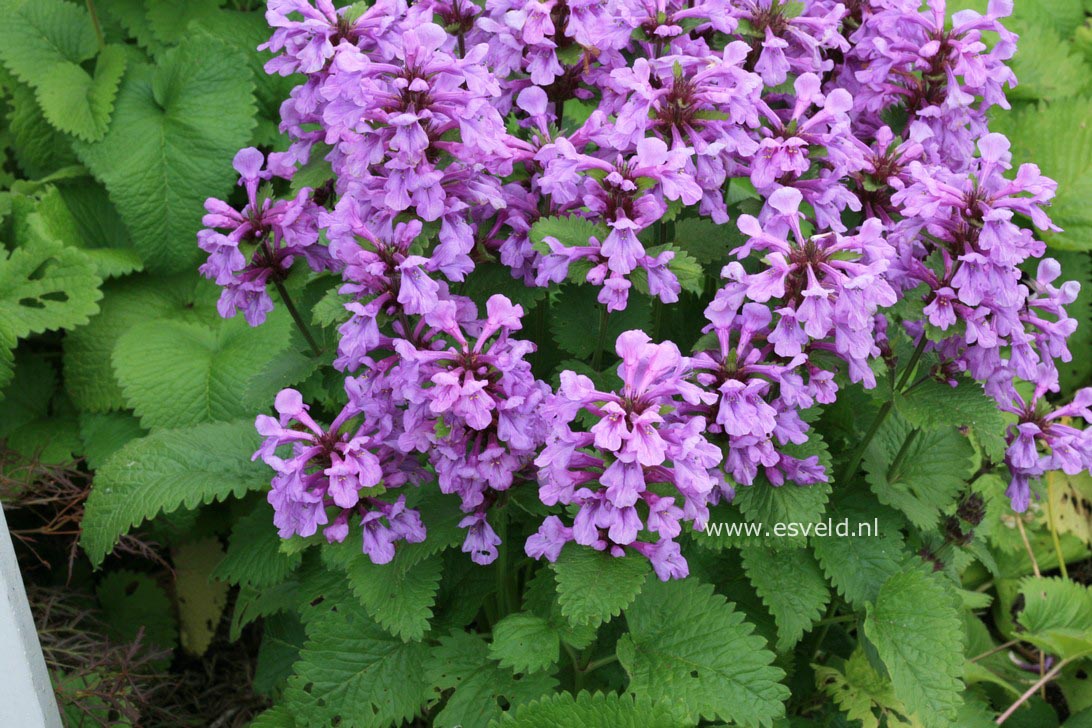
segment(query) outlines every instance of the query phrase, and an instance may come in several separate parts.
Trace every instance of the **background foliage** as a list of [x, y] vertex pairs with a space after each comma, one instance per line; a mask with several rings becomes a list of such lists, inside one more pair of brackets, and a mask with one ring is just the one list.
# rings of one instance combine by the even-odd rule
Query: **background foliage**
[[[259, 442], [251, 421], [281, 387], [294, 384], [312, 400], [330, 402], [340, 389], [325, 360], [312, 358], [281, 306], [260, 329], [217, 316], [213, 286], [198, 277], [195, 241], [205, 198], [233, 193], [232, 154], [244, 145], [278, 149], [277, 107], [296, 80], [264, 75], [256, 47], [268, 34], [260, 9], [246, 3], [155, 0], [2, 0], [0, 170], [0, 411], [5, 505], [53, 568], [63, 563], [87, 489], [78, 479], [95, 474], [82, 520], [82, 556], [72, 553], [71, 568], [31, 571], [44, 588], [61, 583], [96, 620], [86, 629], [115, 645], [137, 644], [144, 661], [136, 672], [181, 674], [228, 659], [244, 665], [226, 701], [240, 725], [269, 703], [257, 726], [382, 725], [416, 720], [439, 726], [689, 725], [730, 721], [742, 725], [987, 725], [1038, 677], [1013, 665], [1000, 646], [1012, 641], [1030, 664], [1046, 652], [1065, 664], [1051, 690], [1033, 697], [1006, 724], [1092, 726], [1092, 595], [1092, 478], [1053, 476], [1043, 503], [1021, 518], [1009, 513], [1000, 480], [981, 466], [998, 458], [1003, 421], [978, 390], [925, 383], [894, 400], [895, 412], [864, 454], [864, 479], [828, 487], [747, 490], [714, 521], [880, 521], [882, 537], [867, 539], [693, 537], [688, 547], [693, 577], [668, 585], [651, 578], [644, 563], [569, 549], [549, 568], [521, 564], [515, 585], [498, 578], [503, 564], [476, 568], [458, 550], [457, 515], [422, 489], [414, 505], [429, 516], [430, 540], [401, 550], [392, 565], [375, 566], [353, 546], [278, 541], [264, 497], [269, 470], [247, 459]], [[1067, 276], [1086, 285], [1071, 314], [1081, 321], [1062, 383], [1067, 393], [1092, 382], [1092, 128], [1092, 7], [1080, 0], [1018, 0], [1013, 27], [1023, 37], [1013, 68], [1022, 82], [993, 124], [1012, 139], [1016, 162], [1034, 161], [1061, 186], [1051, 214], [1065, 232], [1047, 237]], [[186, 701], [138, 681], [115, 682], [131, 663], [64, 660], [54, 655], [56, 686], [72, 725], [203, 721], [179, 708], [171, 718], [152, 708]], [[534, 360], [539, 375], [601, 359], [591, 290], [573, 286], [547, 299], [487, 267], [476, 279], [481, 299], [499, 290], [530, 309], [537, 340], [557, 343]], [[733, 230], [681, 220], [673, 233], [691, 273], [681, 305], [656, 313], [636, 301], [609, 320], [607, 341], [627, 328], [644, 327], [658, 339], [701, 314], [699, 295], [714, 277]], [[834, 453], [846, 453], [890, 393], [850, 391], [814, 425]], [[328, 352], [340, 311], [330, 280], [300, 277], [287, 282]], [[968, 544], [946, 541], [945, 525], [972, 494], [983, 499], [985, 515]], [[911, 427], [923, 429], [912, 453], [898, 453]], [[537, 502], [516, 499], [507, 507], [534, 511]], [[590, 317], [551, 315], [562, 308]], [[733, 216], [750, 202], [734, 199]]]

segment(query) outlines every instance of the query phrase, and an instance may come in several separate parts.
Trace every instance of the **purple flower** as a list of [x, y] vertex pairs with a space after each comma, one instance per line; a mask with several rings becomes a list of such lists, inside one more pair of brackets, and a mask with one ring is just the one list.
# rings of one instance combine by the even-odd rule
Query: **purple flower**
[[[657, 535], [657, 543], [666, 544], [681, 533], [680, 521], [690, 521], [697, 531], [705, 526], [708, 496], [718, 482], [714, 473], [722, 454], [702, 437], [706, 421], [692, 412], [714, 400], [688, 379], [689, 363], [672, 343], [654, 344], [644, 332], [629, 331], [619, 335], [616, 348], [621, 361], [617, 372], [624, 385], [618, 393], [598, 391], [587, 377], [570, 372], [562, 373], [562, 386], [545, 408], [552, 427], [545, 447], [535, 461], [539, 468], [540, 496], [544, 503], [579, 506], [570, 530], [556, 517], [549, 517], [525, 547], [530, 556], [554, 560], [567, 540], [621, 557], [629, 547], [642, 554], [654, 544], [638, 541], [642, 535]], [[677, 566], [656, 570], [663, 579], [686, 574], [685, 562], [672, 547], [662, 544], [656, 552]], [[572, 429], [579, 412], [585, 411], [599, 419], [588, 431]], [[658, 496], [649, 486], [661, 484], [676, 490], [685, 507], [675, 507], [675, 498]], [[637, 504], [647, 506], [649, 516], [643, 521]]]
[[[422, 471], [401, 453], [384, 444], [388, 431], [366, 425], [354, 429], [346, 426], [361, 412], [352, 400], [326, 429], [312, 419], [300, 393], [293, 389], [284, 389], [277, 395], [275, 406], [278, 416], [258, 415], [255, 426], [265, 440], [252, 459], [260, 458], [276, 472], [268, 498], [275, 511], [274, 521], [282, 538], [314, 535], [319, 527], [330, 523], [323, 531], [329, 542], [342, 541], [348, 536], [351, 516], [358, 515], [363, 532], [363, 548], [375, 563], [387, 563], [393, 558], [395, 541], [421, 542], [425, 537], [425, 531], [416, 512], [405, 508], [403, 495], [394, 504], [379, 498], [385, 492], [419, 480]], [[334, 522], [329, 522], [329, 509], [337, 513]]]

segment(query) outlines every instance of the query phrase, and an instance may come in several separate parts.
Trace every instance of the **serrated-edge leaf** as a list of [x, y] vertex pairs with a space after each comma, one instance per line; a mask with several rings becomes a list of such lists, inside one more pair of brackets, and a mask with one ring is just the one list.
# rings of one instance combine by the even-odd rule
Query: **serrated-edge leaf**
[[100, 288], [102, 282], [90, 260], [81, 252], [51, 240], [37, 239], [13, 251], [6, 259], [0, 256], [0, 320], [4, 320], [15, 338], [23, 338], [29, 334], [64, 328], [71, 328], [88, 322], [91, 316], [98, 311], [98, 301], [103, 297]]
[[741, 548], [742, 563], [751, 583], [774, 617], [778, 630], [777, 651], [784, 652], [792, 648], [821, 616], [830, 598], [830, 591], [820, 566], [812, 555], [802, 550], [776, 550], [755, 546]]
[[372, 621], [361, 605], [339, 604], [336, 611], [328, 609], [307, 625], [307, 638], [285, 693], [284, 703], [296, 721], [305, 725], [328, 724], [337, 717], [342, 724], [363, 728], [383, 728], [392, 724], [398, 725], [414, 716], [427, 699], [429, 687], [425, 672], [430, 648], [421, 642], [405, 642], [389, 634]]
[[647, 559], [632, 555], [619, 558], [585, 547], [570, 544], [565, 546], [556, 562], [550, 565], [555, 575], [558, 597], [562, 613], [568, 620], [577, 625], [598, 624], [615, 617], [634, 600], [645, 584], [648, 567]]
[[920, 570], [911, 570], [893, 575], [882, 587], [874, 605], [867, 609], [864, 631], [890, 674], [895, 695], [928, 726], [950, 724], [962, 702], [963, 684], [962, 680], [964, 631], [952, 594], [932, 575], [927, 575]]
[[784, 701], [790, 693], [781, 682], [785, 672], [773, 665], [774, 655], [765, 648], [764, 640], [753, 633], [753, 626], [723, 597], [714, 593], [712, 586], [689, 580], [664, 583], [650, 578], [637, 600], [625, 611], [629, 632], [620, 639], [617, 648], [618, 658], [630, 677], [628, 692], [670, 706], [679, 716], [693, 723], [698, 719], [731, 721], [746, 726], [766, 726], [785, 714]]
[[501, 720], [491, 723], [495, 728], [556, 728], [564, 726], [600, 726], [614, 728], [681, 728], [687, 724], [678, 720], [666, 706], [644, 700], [636, 700], [630, 695], [581, 691], [576, 697], [567, 692], [531, 702], [505, 714]]
[[514, 613], [506, 616], [493, 626], [489, 655], [504, 667], [520, 672], [532, 673], [547, 669], [558, 662], [560, 645], [558, 634], [545, 619], [529, 613]]
[[250, 461], [250, 456], [260, 444], [260, 438], [249, 421], [205, 424], [178, 430], [163, 430], [127, 444], [112, 456], [97, 473], [86, 506], [82, 527], [81, 544], [94, 565], [99, 565], [121, 536], [145, 520], [181, 507], [194, 508], [203, 503], [241, 496], [248, 491], [268, 487], [271, 473], [263, 463]]

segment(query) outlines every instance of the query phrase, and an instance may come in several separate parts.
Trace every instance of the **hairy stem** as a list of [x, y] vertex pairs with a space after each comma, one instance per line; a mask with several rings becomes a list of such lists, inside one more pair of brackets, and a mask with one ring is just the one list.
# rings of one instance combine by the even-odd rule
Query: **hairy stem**
[[1003, 724], [1010, 716], [1040, 688], [1045, 686], [1050, 680], [1054, 679], [1069, 662], [1073, 658], [1068, 658], [1061, 661], [1045, 674], [996, 719], [995, 723], [999, 725]]
[[105, 40], [97, 14], [94, 0], [86, 0], [86, 5], [97, 41], [99, 50], [102, 51], [105, 47]]
[[901, 466], [913, 443], [917, 438], [920, 433], [920, 429], [915, 428], [907, 435], [894, 459], [891, 464], [888, 470], [889, 475], [897, 472]]
[[1053, 504], [1054, 492], [1055, 471], [1051, 471], [1046, 474], [1047, 488], [1047, 511], [1049, 528], [1061, 575], [1064, 579], [1068, 579], [1067, 567], [1061, 545], [1056, 524]]
[[508, 579], [507, 556], [508, 558], [507, 520], [502, 513], [497, 528], [497, 534], [501, 541], [498, 550], [498, 556], [495, 563], [496, 575], [496, 584], [498, 607], [498, 618], [501, 619], [512, 611]]
[[1035, 577], [1041, 577], [1041, 571], [1038, 564], [1031, 545], [1026, 533], [1021, 514], [1016, 514], [1016, 524], [1030, 561], [1032, 566]]
[[969, 662], [975, 662], [1007, 649], [1019, 643], [1019, 640], [1010, 640], [970, 659]]
[[321, 350], [294, 304], [283, 283], [283, 282], [274, 278], [274, 284], [287, 310], [315, 356], [321, 355]]
[[[894, 406], [893, 399], [884, 403], [881, 407], [865, 435], [854, 451], [848, 465], [843, 472], [841, 482], [844, 482], [856, 475], [866, 450]], [[894, 388], [893, 397], [901, 392], [909, 379], [923, 353], [928, 342], [927, 338], [923, 334]]]
[[613, 663], [618, 661], [617, 656], [613, 654], [590, 662], [583, 668], [582, 672], [586, 674], [591, 672], [599, 668]]
[[593, 355], [592, 362], [592, 368], [598, 372], [602, 364], [602, 357], [607, 345], [608, 333], [608, 312], [606, 306], [602, 304], [600, 311], [596, 349]]

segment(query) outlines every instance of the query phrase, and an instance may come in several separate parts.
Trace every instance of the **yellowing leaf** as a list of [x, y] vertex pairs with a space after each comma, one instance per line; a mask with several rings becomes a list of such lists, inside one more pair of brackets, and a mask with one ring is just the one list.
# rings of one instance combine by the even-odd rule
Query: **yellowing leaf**
[[186, 544], [172, 551], [172, 558], [176, 571], [175, 592], [179, 618], [181, 644], [186, 651], [199, 656], [207, 650], [214, 636], [227, 600], [228, 584], [212, 579], [212, 572], [225, 554], [217, 538], [211, 537]]

